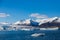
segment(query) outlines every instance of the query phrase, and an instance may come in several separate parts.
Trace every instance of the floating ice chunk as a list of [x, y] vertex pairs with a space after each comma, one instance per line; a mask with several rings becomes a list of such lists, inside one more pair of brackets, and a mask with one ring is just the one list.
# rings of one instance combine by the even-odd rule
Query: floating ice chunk
[[4, 30], [3, 27], [0, 27], [0, 31], [3, 30]]
[[44, 33], [35, 33], [30, 36], [34, 37], [43, 36], [46, 34]]
[[32, 29], [23, 28], [19, 30], [29, 31]]
[[60, 28], [56, 27], [54, 28], [40, 28], [40, 30], [58, 30]]

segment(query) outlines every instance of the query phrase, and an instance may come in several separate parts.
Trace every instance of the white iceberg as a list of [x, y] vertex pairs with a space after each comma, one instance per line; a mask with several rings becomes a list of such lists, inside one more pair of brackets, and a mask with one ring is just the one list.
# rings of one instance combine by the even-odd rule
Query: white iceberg
[[43, 36], [46, 34], [44, 33], [35, 33], [30, 36], [34, 37]]
[[40, 30], [58, 30], [60, 28], [56, 27], [54, 28], [40, 28]]
[[21, 28], [23, 29], [19, 29], [25, 31], [30, 31], [32, 29]]

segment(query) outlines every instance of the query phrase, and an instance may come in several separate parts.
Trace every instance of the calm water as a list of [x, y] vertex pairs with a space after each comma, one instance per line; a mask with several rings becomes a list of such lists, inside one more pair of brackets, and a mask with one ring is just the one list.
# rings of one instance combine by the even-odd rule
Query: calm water
[[[38, 30], [35, 30], [31, 31], [0, 31], [0, 40], [60, 40], [60, 30], [50, 31], [42, 31]], [[45, 33], [45, 35], [43, 36], [35, 37], [30, 36], [35, 33]]]

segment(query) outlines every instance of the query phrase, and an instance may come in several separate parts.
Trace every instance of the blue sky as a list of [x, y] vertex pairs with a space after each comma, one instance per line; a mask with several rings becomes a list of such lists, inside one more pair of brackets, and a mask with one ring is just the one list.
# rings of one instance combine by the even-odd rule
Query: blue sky
[[41, 14], [46, 15], [49, 17], [56, 17], [54, 16], [60, 17], [60, 0], [0, 0], [0, 13], [10, 14], [9, 15], [11, 16], [4, 17], [0, 17], [0, 22], [13, 22], [23, 19], [29, 18], [29, 15], [33, 13], [37, 13]]

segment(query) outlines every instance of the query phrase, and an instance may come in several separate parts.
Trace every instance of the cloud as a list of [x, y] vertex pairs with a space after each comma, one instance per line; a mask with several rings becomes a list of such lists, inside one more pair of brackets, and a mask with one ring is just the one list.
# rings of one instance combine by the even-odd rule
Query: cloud
[[48, 18], [46, 15], [42, 15], [38, 13], [33, 13], [28, 17], [40, 18]]
[[4, 13], [0, 13], [0, 17], [7, 17], [11, 15]]
[[0, 22], [0, 24], [1, 24], [5, 25], [10, 23], [6, 22]]

